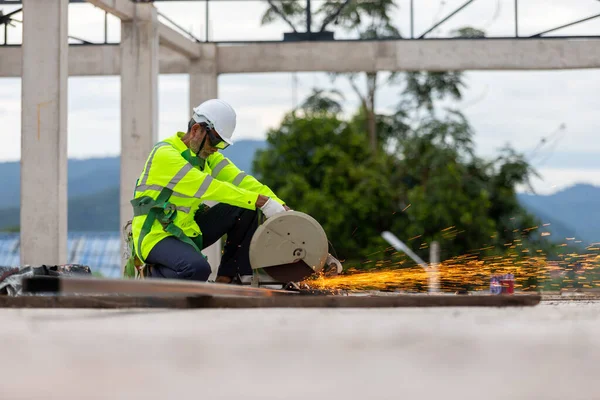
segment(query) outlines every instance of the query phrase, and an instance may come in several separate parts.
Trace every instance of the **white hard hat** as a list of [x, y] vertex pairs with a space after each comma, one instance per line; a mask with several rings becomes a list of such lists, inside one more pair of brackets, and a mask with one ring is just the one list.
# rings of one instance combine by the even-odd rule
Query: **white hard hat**
[[194, 113], [193, 118], [196, 122], [207, 122], [218, 134], [224, 141], [231, 145], [232, 143], [232, 138], [236, 125], [236, 114], [233, 108], [225, 101], [218, 99], [211, 99], [202, 103], [193, 109]]

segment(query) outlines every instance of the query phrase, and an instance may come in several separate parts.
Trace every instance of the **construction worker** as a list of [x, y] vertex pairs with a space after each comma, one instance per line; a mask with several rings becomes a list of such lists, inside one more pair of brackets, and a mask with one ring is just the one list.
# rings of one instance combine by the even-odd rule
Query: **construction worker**
[[[131, 202], [134, 210], [134, 217], [131, 224], [131, 233], [135, 254], [149, 269], [146, 276], [207, 281], [212, 269], [200, 250], [213, 244], [226, 234], [227, 238], [216, 280], [221, 283], [231, 283], [239, 276], [252, 274], [249, 258], [249, 247], [251, 238], [258, 226], [258, 208], [267, 218], [290, 209], [269, 188], [241, 170], [219, 152], [232, 144], [232, 138], [236, 125], [236, 113], [228, 103], [219, 99], [210, 99], [193, 109], [193, 113], [186, 132], [179, 132], [156, 144], [152, 150], [137, 181], [134, 198]], [[204, 201], [214, 201], [219, 203], [210, 208], [204, 205]]]

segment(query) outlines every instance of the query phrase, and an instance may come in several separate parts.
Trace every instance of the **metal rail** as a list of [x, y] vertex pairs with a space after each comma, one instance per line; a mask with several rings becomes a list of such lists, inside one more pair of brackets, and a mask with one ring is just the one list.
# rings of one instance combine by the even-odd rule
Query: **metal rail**
[[530, 37], [539, 37], [544, 34], [548, 33], [567, 27], [573, 26], [593, 19], [600, 17], [600, 14], [597, 14], [586, 18], [577, 20], [573, 22], [562, 25], [542, 32], [533, 35]]
[[273, 290], [264, 288], [244, 287], [245, 286], [200, 282], [191, 282], [179, 280], [155, 279], [136, 280], [132, 279], [114, 279], [92, 278], [66, 277], [35, 276], [23, 278], [22, 283], [24, 293], [92, 294], [147, 295], [153, 296], [164, 295], [181, 296], [200, 295], [238, 297], [268, 297], [286, 295], [297, 295], [297, 292], [282, 290]]
[[[0, 13], [0, 25], [4, 25], [4, 42], [1, 46], [9, 46], [8, 41], [8, 25], [13, 22], [22, 23], [24, 22], [13, 17], [15, 14], [22, 13], [23, 9], [21, 8], [4, 15]], [[109, 13], [105, 12], [104, 21], [104, 42], [102, 43], [91, 42], [85, 39], [71, 35], [67, 35], [69, 39], [73, 39], [82, 43], [80, 44], [92, 45], [109, 44], [107, 40], [108, 32], [108, 23], [107, 21]]]
[[164, 14], [160, 12], [157, 11], [157, 15], [163, 18], [171, 24], [187, 35], [192, 39], [197, 42], [198, 42], [202, 41], [195, 36], [189, 31], [183, 28], [168, 17]]
[[[598, 35], [575, 35], [555, 36], [533, 37], [519, 37], [518, 39], [512, 36], [492, 37], [479, 38], [465, 37], [431, 38], [415, 39], [411, 39], [399, 37], [389, 37], [369, 39], [335, 39], [334, 42], [375, 42], [398, 41], [455, 41], [459, 40], [466, 41], [486, 41], [509, 40], [517, 40], [521, 41], [538, 39], [551, 40], [585, 39], [596, 39], [600, 38], [600, 31]], [[213, 41], [209, 42], [219, 45], [253, 44], [272, 43], [287, 43], [280, 40], [225, 40], [221, 41]]]
[[[476, 0], [468, 0], [468, 1], [437, 23], [435, 24], [421, 35], [419, 38], [420, 39], [424, 38], [426, 35], [435, 29], [440, 26], [469, 5]], [[412, 20], [411, 22], [411, 26], [413, 24]], [[412, 16], [412, 10], [411, 12], [411, 18]], [[413, 6], [411, 3], [411, 7]]]
[[[237, 44], [265, 42], [283, 42], [284, 40], [261, 41], [249, 40], [236, 40], [218, 41], [210, 40], [209, 4], [245, 1], [261, 2], [264, 0], [131, 0], [140, 3], [153, 3], [186, 2], [205, 3], [205, 42], [227, 44]], [[475, 0], [468, 0], [455, 10], [417, 37], [414, 32], [414, 17], [416, 9], [415, 0], [410, 0], [408, 10], [410, 17], [410, 34], [405, 37], [388, 37], [374, 40], [427, 40], [426, 36], [446, 22], [471, 4]], [[588, 17], [549, 29], [531, 36], [524, 37], [519, 35], [520, 25], [519, 0], [514, 0], [514, 36], [485, 38], [479, 38], [483, 40], [504, 39], [517, 39], [538, 38], [545, 34], [586, 22], [599, 17], [600, 14]], [[306, 19], [307, 31], [298, 36], [294, 41], [316, 41], [331, 40], [330, 36], [325, 38], [320, 31], [311, 30], [311, 23], [314, 19], [314, 14], [310, 7], [310, 0], [270, 0], [276, 3], [296, 1], [307, 2]], [[578, 38], [595, 38], [600, 36], [600, 32], [588, 35], [556, 35], [551, 38], [571, 39]], [[200, 42], [198, 38], [164, 15], [160, 14], [164, 19], [195, 41]], [[11, 21], [10, 16], [0, 16], [0, 25], [5, 21], [4, 25], [5, 34], [4, 45], [7, 45], [7, 38], [8, 34], [7, 23]], [[0, 5], [22, 5], [22, 0], [0, 0]], [[105, 12], [104, 27], [104, 43], [95, 44], [108, 44], [107, 37], [107, 16]], [[86, 3], [88, 0], [70, 0], [70, 3]], [[348, 0], [338, 0], [341, 6], [347, 5]], [[370, 1], [368, 0], [350, 0], [354, 1]], [[432, 38], [439, 40], [446, 38]]]
[[532, 307], [540, 303], [542, 296], [538, 294], [493, 295], [403, 295], [367, 296], [350, 296], [308, 295], [260, 297], [255, 296], [245, 297], [237, 297], [225, 296], [217, 297], [200, 295], [191, 297], [173, 296], [168, 297], [162, 296], [143, 297], [121, 296], [0, 296], [0, 308], [76, 308], [99, 309], [147, 308], [177, 309], [226, 308], [375, 308], [430, 307]]

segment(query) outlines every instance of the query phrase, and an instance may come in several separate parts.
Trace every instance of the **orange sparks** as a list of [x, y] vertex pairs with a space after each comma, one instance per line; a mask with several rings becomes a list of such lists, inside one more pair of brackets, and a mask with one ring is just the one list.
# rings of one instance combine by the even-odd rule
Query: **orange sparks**
[[[438, 274], [443, 291], [468, 290], [472, 291], [489, 290], [491, 275], [513, 274], [515, 278], [515, 289], [521, 291], [554, 290], [560, 287], [600, 288], [600, 254], [588, 251], [584, 254], [569, 253], [560, 256], [558, 260], [549, 260], [538, 250], [534, 252], [526, 249], [517, 254], [498, 255], [483, 257], [476, 253], [465, 254], [444, 261], [438, 264]], [[415, 292], [428, 290], [428, 272], [420, 266], [404, 259], [399, 261], [395, 260], [369, 260], [368, 263], [375, 263], [375, 270], [361, 270], [347, 267], [343, 274], [335, 276], [319, 276], [304, 282], [311, 287], [318, 289], [361, 291], [367, 290]], [[534, 254], [529, 256], [530, 251]]]

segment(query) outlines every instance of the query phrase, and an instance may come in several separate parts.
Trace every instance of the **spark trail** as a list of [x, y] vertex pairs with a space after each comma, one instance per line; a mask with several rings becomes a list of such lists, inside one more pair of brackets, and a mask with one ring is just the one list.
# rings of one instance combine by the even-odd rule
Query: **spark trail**
[[[600, 288], [600, 248], [596, 243], [586, 248], [584, 252], [563, 254], [555, 260], [548, 260], [545, 254], [527, 255], [531, 251], [527, 249], [500, 256], [489, 256], [483, 257], [476, 253], [462, 255], [441, 262], [438, 267], [442, 291], [469, 290], [489, 290], [490, 275], [495, 274], [515, 274], [515, 291], [559, 290], [561, 288]], [[352, 267], [338, 276], [320, 276], [305, 283], [312, 287], [322, 289], [335, 289], [359, 291], [368, 290], [426, 291], [428, 282], [427, 272], [419, 266], [402, 261], [389, 266], [380, 263], [378, 268], [366, 272]]]

